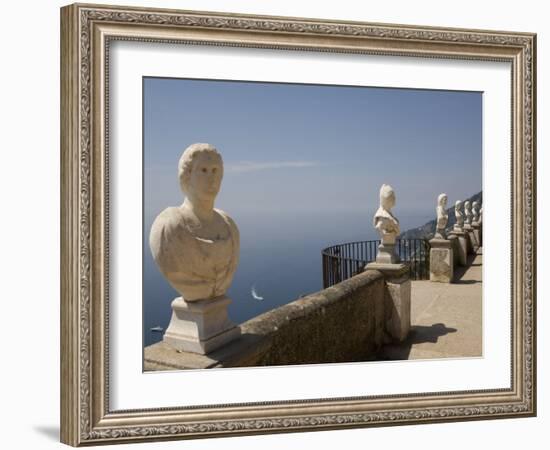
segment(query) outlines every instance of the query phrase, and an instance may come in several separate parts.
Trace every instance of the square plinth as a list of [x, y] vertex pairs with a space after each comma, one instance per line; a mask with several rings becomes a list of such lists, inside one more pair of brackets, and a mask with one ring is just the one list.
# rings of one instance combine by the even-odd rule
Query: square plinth
[[240, 336], [240, 329], [228, 318], [227, 307], [231, 301], [229, 297], [221, 296], [215, 298], [188, 302], [178, 296], [172, 303], [172, 317], [168, 328], [163, 338], [164, 342], [177, 350], [203, 354], [209, 353], [235, 339]]
[[467, 235], [464, 231], [458, 232], [460, 231], [453, 231], [452, 234], [457, 236], [458, 244], [457, 248], [458, 250], [458, 261], [461, 266], [467, 266], [468, 244], [468, 240]]
[[452, 282], [454, 269], [453, 250], [451, 241], [443, 239], [433, 239], [429, 241], [430, 245], [430, 281], [448, 283]]
[[408, 264], [401, 263], [397, 264], [385, 264], [377, 262], [367, 264], [364, 270], [375, 270], [379, 271], [384, 275], [385, 283], [385, 299], [384, 303], [385, 313], [385, 328], [392, 340], [401, 342], [405, 340], [410, 332], [411, 324], [411, 284]]

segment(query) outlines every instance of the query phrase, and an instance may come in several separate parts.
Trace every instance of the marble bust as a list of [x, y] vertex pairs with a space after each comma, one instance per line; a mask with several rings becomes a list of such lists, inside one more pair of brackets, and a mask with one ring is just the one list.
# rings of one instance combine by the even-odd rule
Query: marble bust
[[471, 204], [470, 201], [465, 201], [464, 204], [464, 209], [465, 221], [464, 221], [466, 225], [471, 225], [472, 221], [472, 216], [473, 216], [471, 208]]
[[464, 219], [463, 215], [461, 211], [462, 203], [459, 199], [455, 203], [455, 212], [456, 222], [454, 226], [454, 230], [457, 231], [462, 232], [463, 230], [464, 223]]
[[396, 200], [394, 189], [389, 185], [383, 184], [380, 190], [380, 205], [373, 218], [373, 225], [378, 231], [383, 242], [386, 243], [394, 244], [397, 236], [400, 232], [399, 222], [397, 218], [392, 214], [391, 209], [395, 206]]
[[186, 197], [180, 206], [170, 207], [161, 212], [153, 223], [150, 234], [150, 246], [153, 257], [163, 275], [186, 302], [191, 302], [223, 296], [230, 285], [238, 263], [240, 242], [238, 229], [235, 223], [224, 211], [214, 208], [214, 203], [220, 188], [223, 175], [223, 160], [216, 148], [209, 144], [197, 143], [188, 147], [182, 154], [178, 167], [179, 185]]
[[373, 220], [373, 224], [380, 236], [381, 242], [377, 256], [376, 261], [382, 263], [395, 263], [399, 262], [399, 258], [394, 249], [396, 239], [400, 232], [399, 220], [392, 214], [391, 209], [395, 206], [396, 198], [393, 188], [389, 185], [383, 184], [380, 190], [380, 202], [379, 207], [374, 216]]
[[446, 239], [446, 235], [445, 231], [448, 221], [448, 214], [446, 210], [447, 204], [447, 196], [445, 193], [441, 193], [438, 197], [437, 201], [436, 214], [436, 229], [435, 233], [434, 238], [439, 239]]
[[478, 201], [474, 201], [472, 205], [473, 223], [478, 223], [480, 218], [479, 203]]

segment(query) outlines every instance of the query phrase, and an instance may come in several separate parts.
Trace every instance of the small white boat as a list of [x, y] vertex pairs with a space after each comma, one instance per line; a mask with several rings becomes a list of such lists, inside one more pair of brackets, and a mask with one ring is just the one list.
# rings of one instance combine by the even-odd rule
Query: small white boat
[[162, 332], [163, 330], [163, 328], [159, 326], [156, 326], [151, 328], [150, 327], [150, 331], [155, 332]]

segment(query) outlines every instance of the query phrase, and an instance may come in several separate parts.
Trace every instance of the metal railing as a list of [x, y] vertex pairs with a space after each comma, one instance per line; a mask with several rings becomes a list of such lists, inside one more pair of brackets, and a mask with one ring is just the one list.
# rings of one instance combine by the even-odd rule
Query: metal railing
[[[369, 240], [335, 245], [322, 250], [323, 286], [326, 288], [350, 278], [365, 269], [366, 264], [375, 260], [380, 240]], [[396, 250], [400, 257], [401, 261], [409, 264], [410, 275], [411, 279], [418, 280], [429, 279], [429, 245], [428, 240], [422, 239], [398, 239], [396, 242]]]

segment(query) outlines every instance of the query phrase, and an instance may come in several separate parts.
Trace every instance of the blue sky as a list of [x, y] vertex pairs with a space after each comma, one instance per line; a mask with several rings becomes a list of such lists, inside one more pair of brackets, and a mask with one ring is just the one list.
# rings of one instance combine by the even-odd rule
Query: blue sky
[[450, 204], [482, 189], [482, 93], [470, 92], [246, 82], [144, 78], [144, 202], [146, 223], [167, 206], [180, 204], [183, 199], [177, 180], [177, 163], [183, 150], [193, 142], [207, 142], [215, 145], [223, 156], [225, 175], [216, 206], [229, 212], [244, 217], [266, 212], [291, 217], [296, 214], [345, 213], [364, 210], [370, 213], [378, 206], [378, 191], [382, 183], [390, 183], [397, 192], [397, 205], [394, 210], [398, 216], [434, 210], [437, 194], [447, 192]]

